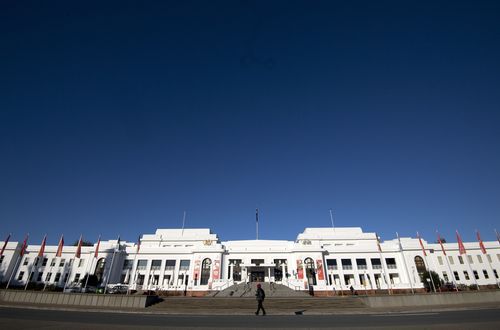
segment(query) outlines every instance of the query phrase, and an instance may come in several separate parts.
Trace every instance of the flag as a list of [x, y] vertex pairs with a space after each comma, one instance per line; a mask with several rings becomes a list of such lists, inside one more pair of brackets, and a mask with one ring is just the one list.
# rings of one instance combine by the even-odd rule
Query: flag
[[58, 247], [56, 254], [56, 257], [62, 257], [62, 253], [64, 244], [64, 239], [62, 234], [59, 242]]
[[422, 251], [425, 257], [426, 255], [427, 257], [426, 251], [424, 247], [423, 243], [419, 234], [419, 232], [417, 232], [417, 237], [419, 241], [419, 243], [421, 247]]
[[466, 254], [466, 250], [464, 246], [463, 242], [458, 232], [458, 230], [456, 230], [457, 241], [458, 243], [459, 251], [460, 255], [465, 254]]
[[382, 252], [382, 249], [380, 243], [379, 237], [375, 232], [377, 243], [377, 245], [379, 252]]
[[0, 257], [3, 256], [4, 251], [10, 239], [11, 235], [12, 234], [9, 234], [4, 242], [4, 243], [1, 250], [0, 251]]
[[97, 244], [96, 245], [94, 256], [96, 258], [98, 258], [98, 255], [101, 238], [101, 235], [99, 235]]
[[141, 235], [139, 235], [137, 245], [137, 249], [136, 253], [139, 253], [140, 248], [141, 244]]
[[45, 235], [41, 244], [40, 249], [38, 255], [38, 257], [43, 257], [44, 255], [45, 248], [46, 244], [46, 235]]
[[81, 258], [81, 253], [82, 239], [82, 235], [81, 235], [79, 240], [78, 243], [77, 248], [75, 254], [75, 258]]
[[29, 234], [27, 234], [25, 238], [22, 246], [20, 251], [20, 255], [21, 257], [24, 256], [27, 246], [28, 238], [29, 238]]
[[483, 254], [487, 254], [487, 252], [483, 242], [480, 236], [479, 230], [478, 232], [476, 229], [477, 237], [479, 244], [481, 250]]
[[438, 239], [438, 242], [440, 245], [443, 253], [446, 257], [446, 252], [441, 238], [438, 232], [436, 231]]

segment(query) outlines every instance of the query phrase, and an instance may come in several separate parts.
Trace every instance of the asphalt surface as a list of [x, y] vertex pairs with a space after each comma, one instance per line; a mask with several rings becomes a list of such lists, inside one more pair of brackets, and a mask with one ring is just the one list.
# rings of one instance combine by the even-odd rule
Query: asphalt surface
[[84, 311], [51, 310], [47, 309], [28, 309], [16, 307], [0, 307], [0, 329], [140, 329], [166, 329], [197, 329], [201, 328], [210, 329], [230, 328], [259, 329], [299, 329], [322, 328], [357, 329], [365, 328], [380, 329], [485, 329], [500, 329], [500, 309], [466, 309], [451, 311], [411, 311], [392, 313], [377, 313], [334, 315], [269, 315], [265, 316], [245, 315], [172, 315], [139, 312], [131, 313]]

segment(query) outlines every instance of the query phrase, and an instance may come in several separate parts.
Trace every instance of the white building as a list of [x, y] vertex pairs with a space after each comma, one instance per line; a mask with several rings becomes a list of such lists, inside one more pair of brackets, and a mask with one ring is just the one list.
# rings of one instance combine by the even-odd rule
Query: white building
[[64, 246], [62, 256], [56, 257], [57, 246], [46, 246], [43, 257], [38, 257], [40, 245], [29, 245], [24, 255], [20, 255], [23, 242], [11, 242], [7, 244], [0, 263], [0, 281], [6, 284], [10, 279], [10, 286], [24, 286], [28, 281], [60, 287], [80, 281], [87, 273], [96, 275], [102, 284], [126, 283], [134, 290], [154, 290], [176, 292], [185, 292], [191, 295], [202, 295], [215, 290], [222, 290], [240, 282], [262, 281], [283, 284], [295, 290], [307, 290], [312, 287], [317, 294], [327, 294], [349, 290], [351, 286], [356, 290], [422, 291], [424, 287], [420, 276], [426, 269], [434, 271], [446, 282], [469, 286], [474, 285], [495, 287], [499, 285], [500, 255], [500, 245], [498, 241], [484, 242], [487, 254], [482, 253], [478, 242], [465, 243], [466, 254], [460, 255], [458, 243], [444, 243], [445, 256], [440, 244], [422, 241], [426, 256], [417, 238], [406, 238], [396, 239], [379, 243], [374, 233], [365, 233], [359, 228], [306, 228], [295, 241], [275, 240], [245, 240], [221, 242], [209, 229], [158, 229], [155, 234], [144, 234], [139, 244], [113, 240], [100, 242], [96, 257], [96, 245], [82, 248], [81, 258], [75, 258], [76, 246]]

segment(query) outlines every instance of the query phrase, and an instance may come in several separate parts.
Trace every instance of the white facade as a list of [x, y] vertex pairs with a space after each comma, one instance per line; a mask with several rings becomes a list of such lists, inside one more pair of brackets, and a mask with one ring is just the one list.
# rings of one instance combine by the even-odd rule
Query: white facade
[[363, 233], [361, 228], [306, 228], [295, 241], [275, 240], [245, 240], [221, 242], [209, 229], [158, 229], [155, 234], [143, 235], [139, 250], [136, 243], [109, 241], [101, 241], [96, 259], [95, 252], [96, 246], [82, 247], [81, 258], [75, 258], [76, 246], [64, 246], [62, 257], [55, 257], [57, 246], [46, 246], [43, 258], [37, 258], [41, 246], [29, 245], [24, 256], [20, 256], [22, 242], [8, 242], [0, 266], [0, 281], [15, 286], [25, 285], [30, 275], [33, 282], [61, 287], [80, 280], [88, 273], [98, 275], [102, 284], [124, 283], [137, 290], [151, 290], [204, 292], [224, 289], [239, 282], [260, 281], [281, 283], [295, 290], [306, 290], [313, 287], [316, 292], [348, 290], [351, 286], [356, 290], [423, 290], [419, 274], [426, 268], [436, 272], [444, 281], [461, 285], [498, 286], [500, 267], [500, 245], [498, 241], [484, 242], [487, 254], [483, 254], [477, 242], [464, 243], [467, 253], [460, 256], [457, 243], [444, 243], [445, 257], [439, 244], [430, 244], [423, 240], [427, 256], [424, 255], [418, 239], [401, 237], [401, 247], [397, 239], [380, 243], [380, 252], [375, 233]]

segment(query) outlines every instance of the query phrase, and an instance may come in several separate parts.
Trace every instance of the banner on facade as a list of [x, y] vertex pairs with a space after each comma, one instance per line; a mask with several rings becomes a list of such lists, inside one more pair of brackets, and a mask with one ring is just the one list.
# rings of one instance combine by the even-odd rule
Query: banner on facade
[[212, 271], [212, 280], [218, 280], [220, 275], [220, 260], [215, 260], [214, 263]]
[[298, 259], [300, 260], [297, 260], [297, 273], [298, 279], [303, 279], [304, 275], [303, 271], [302, 260]]
[[321, 259], [318, 259], [317, 261], [316, 259], [317, 269], [318, 280], [323, 280], [325, 279], [324, 275], [323, 264]]

